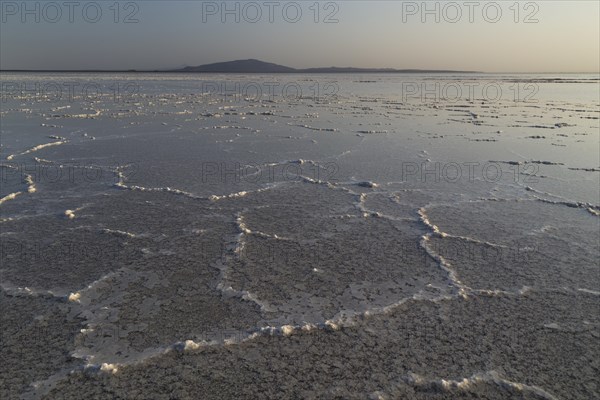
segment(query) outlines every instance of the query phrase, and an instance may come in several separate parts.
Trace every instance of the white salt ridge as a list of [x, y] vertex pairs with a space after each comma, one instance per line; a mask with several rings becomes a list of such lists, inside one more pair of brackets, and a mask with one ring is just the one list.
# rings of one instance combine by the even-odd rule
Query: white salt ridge
[[28, 185], [27, 191], [29, 192], [27, 193], [34, 193], [37, 191], [32, 175], [26, 174], [25, 181]]
[[308, 125], [304, 125], [300, 124], [296, 125], [294, 124], [288, 123], [288, 125], [293, 126], [299, 127], [315, 131], [334, 132], [338, 132], [338, 129], [334, 128], [319, 128]]
[[207, 198], [212, 201], [217, 201], [225, 199], [240, 198], [244, 197], [248, 195], [248, 191], [240, 191], [242, 192], [233, 193], [226, 195], [212, 195]]
[[102, 110], [90, 110], [94, 112], [89, 114], [84, 113], [80, 114], [53, 114], [49, 115], [49, 117], [54, 118], [68, 118], [89, 119], [93, 119], [102, 115]]
[[[365, 203], [370, 196], [375, 195], [388, 195], [390, 199], [396, 203], [396, 204], [401, 205], [395, 198], [392, 192], [389, 192], [384, 190], [368, 192], [369, 193], [358, 193], [346, 187], [340, 186], [339, 188], [355, 196], [359, 200], [353, 204], [363, 215], [363, 216], [367, 216], [383, 218], [392, 221], [396, 221], [400, 222], [405, 221], [415, 221], [417, 218], [397, 217], [383, 213], [379, 211], [373, 210], [366, 207]], [[346, 184], [360, 186], [353, 182], [349, 183], [343, 183]], [[381, 185], [375, 183], [375, 188], [377, 188]]]
[[355, 204], [355, 206], [361, 213], [364, 218], [374, 217], [375, 218], [385, 218], [391, 220], [405, 220], [401, 219], [379, 213], [379, 212], [367, 209], [364, 204], [368, 196], [368, 195], [364, 193], [359, 194], [355, 194], [358, 200]]
[[273, 234], [273, 235], [263, 232], [255, 230], [250, 230], [247, 226], [242, 212], [236, 213], [236, 225], [239, 232], [240, 232], [236, 239], [234, 246], [234, 252], [239, 255], [245, 246], [245, 242], [243, 241], [244, 235], [254, 235], [259, 236], [265, 238], [288, 241], [293, 241], [293, 239], [288, 238], [280, 236]]
[[205, 197], [201, 196], [179, 189], [168, 187], [146, 187], [134, 185], [127, 185], [125, 182], [125, 175], [118, 169], [114, 171], [119, 181], [113, 185], [120, 189], [133, 191], [152, 192], [164, 192], [182, 196], [197, 200], [207, 200], [215, 202], [220, 200], [241, 198], [253, 193], [260, 193], [271, 189], [277, 186], [277, 184], [268, 184], [264, 187], [253, 191], [244, 191], [223, 195], [212, 195]]
[[261, 131], [257, 129], [249, 127], [237, 125], [218, 125], [220, 126], [202, 127], [198, 129], [201, 130], [211, 130], [228, 129], [243, 130], [247, 130], [251, 131], [255, 133], [260, 133]]
[[[125, 366], [134, 365], [144, 362], [149, 359], [172, 351], [179, 352], [193, 352], [206, 347], [235, 345], [266, 336], [281, 336], [288, 337], [301, 332], [312, 332], [320, 330], [336, 331], [342, 329], [341, 325], [333, 321], [328, 321], [318, 324], [313, 324], [309, 323], [302, 325], [285, 325], [276, 327], [270, 326], [260, 328], [248, 331], [244, 338], [237, 335], [228, 338], [224, 338], [220, 341], [214, 340], [203, 340], [198, 342], [193, 340], [185, 340], [166, 346], [153, 349], [149, 349], [144, 352], [144, 356], [138, 357], [134, 360], [123, 363], [111, 362], [96, 364], [89, 362], [82, 368], [88, 372], [107, 373], [114, 374], [121, 368]], [[94, 357], [75, 353], [74, 357], [85, 359], [92, 361]]]
[[51, 108], [51, 111], [58, 111], [71, 108], [70, 104], [65, 106], [60, 106]]
[[418, 213], [420, 217], [422, 222], [436, 234], [441, 237], [445, 237], [446, 235], [445, 233], [441, 231], [438, 227], [431, 222], [426, 214], [426, 209], [427, 208], [423, 207], [418, 210]]
[[231, 297], [240, 299], [244, 301], [250, 302], [256, 304], [260, 308], [262, 312], [273, 312], [277, 309], [265, 301], [261, 301], [257, 296], [246, 290], [237, 290], [223, 282], [227, 279], [226, 270], [224, 266], [221, 267], [221, 277], [222, 281], [218, 283], [216, 288], [226, 297]]
[[[354, 196], [357, 200], [354, 204], [354, 206], [364, 218], [383, 218], [391, 221], [402, 222], [415, 220], [412, 218], [395, 217], [373, 210], [367, 208], [364, 204], [369, 195], [386, 193], [388, 192], [358, 193], [346, 187], [333, 184], [329, 184], [328, 188], [336, 190], [341, 190]], [[358, 186], [356, 182], [345, 182], [340, 185], [349, 185]], [[356, 216], [354, 215], [345, 214], [343, 218], [356, 218]], [[380, 185], [376, 184], [377, 188]]]
[[126, 237], [133, 238], [137, 237], [137, 235], [129, 232], [119, 230], [105, 229], [107, 228], [101, 230], [101, 232], [107, 234], [113, 234], [118, 236], [122, 236]]
[[124, 189], [128, 189], [128, 187], [125, 183], [126, 178], [123, 172], [122, 173], [122, 169], [128, 167], [126, 166], [118, 166], [120, 167], [116, 167], [113, 171], [118, 179], [118, 182], [114, 184], [116, 187]]
[[212, 265], [221, 271], [216, 289], [225, 295], [234, 297], [257, 304], [263, 312], [269, 312], [274, 311], [274, 308], [266, 302], [262, 301], [256, 296], [248, 291], [244, 290], [237, 290], [228, 284], [228, 265], [232, 260], [241, 254], [245, 247], [245, 235], [252, 232], [245, 224], [242, 212], [239, 212], [235, 217], [235, 223], [238, 230], [239, 234], [232, 236], [228, 244], [222, 257]]
[[13, 192], [1, 198], [0, 199], [0, 205], [10, 200], [13, 200], [18, 196], [24, 193], [22, 192]]
[[139, 186], [135, 185], [127, 185], [125, 182], [125, 174], [121, 171], [122, 167], [118, 167], [114, 172], [120, 180], [113, 185], [120, 189], [133, 191], [152, 192], [163, 192], [170, 193], [175, 195], [179, 195], [194, 199], [207, 199], [182, 190], [168, 187], [158, 187], [156, 188]]
[[14, 155], [16, 154], [9, 155], [7, 158], [8, 162], [9, 161], [15, 158], [13, 157], [25, 155], [34, 152], [36, 152], [42, 149], [49, 147], [56, 146], [64, 144], [69, 142], [66, 140], [61, 140], [61, 141], [42, 144], [36, 146], [21, 153]]
[[37, 157], [34, 157], [34, 160], [38, 163], [44, 163], [53, 164], [54, 162], [50, 160], [45, 159]]
[[360, 130], [356, 132], [358, 133], [365, 134], [386, 134], [390, 132], [387, 130]]
[[301, 325], [295, 325], [267, 326], [248, 331], [246, 337], [234, 339], [235, 338], [225, 339], [222, 344], [215, 341], [196, 343], [191, 341], [179, 342], [170, 348], [177, 350], [196, 350], [201, 347], [206, 346], [213, 346], [223, 344], [229, 345], [234, 344], [238, 344], [261, 337], [268, 336], [283, 336], [288, 337], [302, 332], [329, 331], [338, 331], [346, 327], [355, 326], [360, 321], [371, 316], [388, 313], [400, 306], [411, 300], [422, 301], [440, 302], [453, 299], [453, 296], [428, 297], [421, 294], [415, 294], [415, 295], [401, 300], [388, 306], [375, 308], [364, 312], [343, 311], [333, 318], [320, 323], [305, 323]]
[[[126, 295], [128, 287], [134, 282], [144, 281], [145, 286], [150, 288], [163, 284], [158, 275], [152, 272], [138, 272], [124, 268], [117, 271], [112, 272], [92, 283], [88, 287], [70, 295], [72, 304], [78, 316], [85, 319], [85, 325], [76, 339], [76, 343], [86, 344], [76, 348], [70, 356], [87, 362], [82, 368], [87, 371], [113, 373], [115, 368], [101, 368], [103, 364], [111, 365], [117, 368], [123, 364], [119, 363], [125, 358], [132, 361], [127, 364], [132, 364], [164, 352], [165, 348], [151, 349], [131, 352], [120, 347], [130, 347], [122, 342], [122, 336], [109, 336], [101, 335], [103, 331], [117, 329], [125, 335], [129, 332], [135, 332], [144, 329], [145, 324], [141, 323], [122, 326], [115, 325], [115, 321], [119, 321], [119, 308], [115, 308], [115, 304], [122, 304]], [[113, 293], [107, 297], [106, 293]]]
[[[290, 336], [297, 332], [310, 332], [318, 329], [339, 330], [341, 326], [329, 321], [320, 325], [310, 324], [299, 326], [286, 325], [278, 327], [262, 327], [249, 332], [242, 338], [238, 335], [223, 339], [219, 341], [213, 339], [197, 341], [191, 340], [184, 340], [167, 346], [146, 350], [144, 357], [139, 357], [134, 360], [122, 363], [112, 362], [97, 364], [89, 362], [82, 368], [88, 372], [107, 373], [114, 374], [122, 367], [139, 364], [147, 360], [173, 351], [178, 352], [193, 352], [206, 347], [237, 345], [257, 338], [263, 336]], [[93, 359], [93, 357], [79, 355], [74, 354], [75, 357]]]
[[466, 299], [468, 292], [472, 290], [462, 283], [459, 279], [455, 270], [453, 269], [451, 264], [442, 256], [436, 253], [427, 245], [433, 235], [437, 235], [444, 237], [444, 233], [440, 231], [438, 227], [430, 222], [423, 207], [418, 212], [421, 217], [422, 224], [423, 223], [433, 231], [422, 236], [421, 246], [433, 259], [437, 261], [439, 265], [447, 274], [452, 284], [459, 289], [459, 294]]
[[[579, 208], [584, 209], [594, 216], [600, 216], [600, 205], [595, 205], [590, 203], [586, 203], [573, 200], [557, 195], [548, 192], [544, 192], [531, 187], [522, 185], [521, 183], [517, 181], [516, 184], [522, 187], [527, 191], [533, 193], [532, 196], [535, 200], [549, 204], [562, 205], [572, 208]], [[560, 200], [553, 200], [546, 198], [538, 196], [538, 195], [551, 197]]]
[[[262, 328], [258, 331], [253, 333], [249, 339], [266, 334], [270, 335], [282, 333], [285, 337], [297, 332], [302, 331], [309, 331], [319, 329], [334, 330], [338, 330], [346, 326], [354, 326], [358, 321], [362, 321], [364, 318], [375, 315], [388, 313], [400, 306], [411, 300], [418, 301], [426, 301], [437, 302], [449, 300], [456, 297], [452, 295], [445, 295], [434, 297], [431, 294], [420, 291], [412, 296], [403, 298], [395, 302], [379, 307], [372, 307], [367, 310], [361, 311], [345, 310], [340, 312], [333, 318], [322, 323], [308, 323], [304, 325], [284, 325], [279, 328], [270, 327]], [[427, 286], [432, 287], [432, 285]]]
[[169, 187], [165, 187], [151, 188], [141, 186], [133, 185], [126, 185], [121, 182], [119, 182], [114, 185], [119, 188], [132, 191], [153, 192], [164, 192], [187, 197], [194, 199], [207, 199], [182, 190]]
[[[534, 195], [535, 200], [541, 202], [549, 204], [560, 205], [566, 206], [570, 208], [578, 208], [583, 209], [587, 211], [591, 214], [595, 216], [600, 216], [600, 205], [594, 205], [590, 203], [586, 203], [569, 200], [559, 200], [561, 201], [547, 199]], [[527, 186], [527, 190], [541, 194], [548, 195], [552, 196], [552, 197], [564, 199], [564, 198], [549, 193], [541, 192]]]
[[316, 324], [312, 323], [308, 323], [301, 325], [293, 325], [269, 326], [260, 328], [248, 335], [242, 342], [250, 341], [260, 337], [269, 336], [281, 336], [288, 337], [301, 332], [313, 332], [319, 330], [324, 330], [337, 331], [341, 329], [341, 326], [337, 323], [333, 321], [325, 321], [327, 322]]
[[131, 271], [127, 270], [129, 269], [123, 268], [122, 269], [115, 271], [109, 273], [90, 283], [84, 288], [77, 291], [69, 294], [66, 298], [70, 301], [81, 302], [82, 296], [91, 291], [106, 283], [110, 278], [117, 277]]
[[[38, 190], [35, 186], [35, 182], [33, 180], [33, 176], [28, 174], [25, 174], [25, 182], [27, 185], [27, 193], [34, 193]], [[10, 200], [14, 200], [19, 195], [23, 194], [23, 192], [15, 192], [7, 195], [0, 199], [0, 205], [5, 202]], [[12, 169], [18, 169], [14, 167], [7, 165], [3, 165], [3, 167], [6, 167]]]
[[[456, 235], [447, 233], [445, 232], [439, 231], [435, 233], [440, 237], [445, 238], [452, 238], [462, 240], [471, 243], [479, 244], [500, 249], [511, 249], [511, 247], [506, 245], [498, 244], [487, 241], [485, 241], [470, 237], [466, 236]], [[523, 249], [518, 249], [521, 250]]]
[[416, 387], [423, 387], [432, 388], [439, 392], [449, 392], [453, 390], [465, 391], [469, 391], [479, 384], [483, 383], [492, 384], [504, 389], [514, 390], [519, 393], [528, 394], [532, 394], [539, 398], [547, 400], [558, 400], [558, 398], [541, 388], [536, 386], [527, 385], [522, 383], [514, 382], [502, 378], [500, 374], [495, 371], [488, 371], [490, 372], [478, 373], [473, 375], [460, 381], [439, 379], [441, 380], [429, 380], [416, 374], [412, 373], [404, 377], [404, 381], [409, 384]]
[[[121, 367], [138, 364], [172, 351], [181, 352], [193, 352], [209, 346], [226, 346], [239, 344], [266, 336], [279, 336], [288, 337], [301, 333], [307, 333], [319, 331], [338, 331], [346, 327], [355, 326], [357, 322], [361, 321], [371, 316], [388, 313], [411, 300], [418, 301], [425, 301], [437, 303], [454, 299], [456, 296], [448, 295], [431, 297], [418, 292], [413, 296], [401, 299], [397, 302], [384, 307], [373, 308], [364, 312], [342, 311], [334, 318], [321, 323], [305, 323], [301, 325], [295, 325], [267, 326], [249, 330], [242, 337], [238, 334], [220, 341], [212, 339], [197, 342], [193, 340], [186, 340], [169, 345], [151, 349], [147, 349], [141, 354], [127, 362], [103, 362], [99, 364], [93, 364], [95, 356], [77, 351], [72, 356], [88, 361], [86, 365], [76, 369], [83, 369], [88, 372], [104, 373], [113, 374], [118, 372]], [[80, 302], [81, 297], [79, 292], [68, 297], [70, 301]], [[448, 389], [454, 385], [450, 380], [440, 386]], [[82, 329], [82, 333], [90, 332], [95, 329]], [[468, 382], [463, 382], [460, 387], [466, 388]], [[224, 291], [237, 292], [229, 288]], [[526, 386], [523, 390], [529, 390]]]
[[308, 183], [322, 185], [324, 185], [330, 188], [336, 187], [335, 183], [330, 182], [325, 180], [316, 179], [300, 175], [298, 177], [302, 179], [303, 182]]
[[[446, 271], [453, 285], [459, 289], [459, 293], [464, 299], [469, 295], [487, 295], [494, 296], [498, 295], [521, 296], [529, 293], [533, 288], [525, 286], [521, 289], [514, 291], [510, 291], [495, 289], [474, 289], [462, 283], [458, 277], [457, 273], [449, 262], [442, 256], [438, 254], [428, 246], [431, 237], [436, 236], [443, 238], [456, 238], [470, 242], [497, 248], [510, 248], [506, 246], [478, 240], [473, 238], [461, 236], [456, 236], [448, 234], [439, 230], [439, 228], [430, 222], [425, 212], [425, 208], [421, 208], [418, 213], [421, 217], [421, 221], [433, 231], [427, 234], [422, 237], [421, 246], [426, 250], [429, 255], [437, 261], [442, 269]], [[525, 248], [519, 250], [530, 250]]]
[[244, 233], [246, 234], [258, 236], [264, 238], [277, 240], [286, 241], [290, 241], [295, 242], [295, 240], [291, 238], [286, 237], [277, 235], [278, 234], [270, 234], [260, 231], [255, 230], [251, 231], [249, 230]]

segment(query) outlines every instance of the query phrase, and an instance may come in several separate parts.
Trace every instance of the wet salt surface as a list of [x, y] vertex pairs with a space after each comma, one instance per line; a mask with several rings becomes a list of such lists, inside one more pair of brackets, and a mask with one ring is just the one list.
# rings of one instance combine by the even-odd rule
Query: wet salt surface
[[[304, 87], [335, 81], [340, 89], [336, 94], [295, 98], [241, 98], [204, 93], [198, 76], [124, 75], [3, 75], [9, 81], [137, 82], [141, 91], [117, 102], [113, 95], [62, 102], [27, 93], [2, 105], [1, 265], [3, 397], [55, 398], [112, 397], [140, 398], [201, 397], [403, 398], [598, 398], [598, 301], [599, 119], [598, 82], [583, 76], [556, 81], [526, 76], [476, 78], [508, 85], [523, 81], [540, 85], [537, 103], [486, 100], [432, 101], [398, 95], [402, 82], [431, 82], [432, 77], [375, 76], [368, 85], [352, 76], [228, 76], [232, 82], [297, 82]], [[473, 78], [448, 76], [436, 81], [468, 82]]]

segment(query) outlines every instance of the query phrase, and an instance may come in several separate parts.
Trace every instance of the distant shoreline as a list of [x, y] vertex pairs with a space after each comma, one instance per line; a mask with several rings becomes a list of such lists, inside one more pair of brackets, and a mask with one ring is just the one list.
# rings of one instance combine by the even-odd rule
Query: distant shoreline
[[474, 71], [432, 70], [410, 69], [377, 68], [327, 67], [298, 69], [254, 59], [247, 59], [209, 64], [197, 66], [189, 66], [178, 69], [169, 69], [139, 70], [135, 69], [121, 70], [96, 70], [92, 69], [82, 70], [20, 70], [16, 69], [0, 70], [0, 72], [23, 72], [46, 73], [171, 73], [210, 73], [233, 74], [310, 74], [357, 73], [364, 74], [415, 73], [478, 73]]
[[349, 75], [355, 75], [364, 74], [375, 75], [379, 74], [388, 75], [396, 75], [437, 74], [494, 75], [595, 75], [600, 77], [600, 73], [594, 72], [500, 72], [437, 70], [419, 70], [377, 71], [364, 71], [342, 72], [338, 71], [322, 72], [307, 72], [303, 71], [285, 72], [222, 72], [216, 71], [204, 72], [182, 71], [147, 70], [20, 70], [10, 69], [8, 70], [0, 70], [0, 74], [7, 73], [49, 73], [66, 74], [73, 73], [118, 74], [155, 74], [178, 75], [208, 75], [212, 74], [235, 75], [243, 74], [248, 75], [317, 75], [321, 74], [328, 75], [340, 74]]
[[95, 73], [146, 74], [150, 73], [155, 74], [282, 74], [361, 74], [470, 74], [503, 75], [526, 74], [532, 75], [569, 74], [598, 74], [598, 72], [489, 72], [481, 71], [421, 69], [370, 68], [350, 67], [324, 67], [299, 69], [254, 59], [248, 59], [193, 66], [187, 66], [182, 68], [145, 70], [135, 69], [75, 69], [71, 70], [67, 69], [0, 69], [0, 73]]
[[269, 71], [261, 72], [251, 71], [247, 72], [241, 71], [180, 71], [143, 70], [15, 70], [11, 69], [9, 70], [0, 70], [0, 73], [126, 73], [139, 74], [148, 73], [171, 74], [229, 74], [233, 75], [238, 74], [275, 74], [282, 75], [305, 74], [408, 74], [431, 73], [445, 74], [449, 73], [466, 74], [486, 74], [486, 72], [470, 71], [436, 70], [408, 70], [386, 71], [371, 71], [367, 70], [351, 71], [307, 71], [301, 70], [289, 72], [273, 72]]

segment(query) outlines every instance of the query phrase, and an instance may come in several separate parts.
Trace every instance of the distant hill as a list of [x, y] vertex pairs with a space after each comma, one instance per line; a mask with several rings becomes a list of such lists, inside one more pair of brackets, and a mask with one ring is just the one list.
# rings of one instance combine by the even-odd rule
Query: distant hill
[[173, 70], [167, 72], [209, 73], [322, 73], [418, 73], [467, 73], [471, 71], [433, 70], [405, 69], [403, 70], [387, 68], [366, 68], [344, 67], [326, 67], [318, 68], [298, 69], [253, 59], [240, 60], [210, 64]]
[[188, 66], [181, 68], [173, 69], [151, 70], [1, 70], [1, 72], [63, 72], [72, 73], [77, 72], [100, 73], [142, 73], [146, 72], [163, 73], [260, 73], [264, 74], [285, 73], [302, 73], [306, 74], [317, 73], [321, 74], [334, 73], [473, 73], [474, 71], [431, 70], [408, 69], [374, 68], [332, 67], [298, 69], [253, 59], [247, 59], [209, 64], [197, 66]]
[[174, 70], [170, 72], [192, 72], [215, 73], [288, 73], [297, 72], [294, 68], [278, 65], [273, 63], [269, 63], [254, 59], [249, 59], [247, 60], [240, 60], [203, 65], [194, 67], [186, 67], [178, 70]]

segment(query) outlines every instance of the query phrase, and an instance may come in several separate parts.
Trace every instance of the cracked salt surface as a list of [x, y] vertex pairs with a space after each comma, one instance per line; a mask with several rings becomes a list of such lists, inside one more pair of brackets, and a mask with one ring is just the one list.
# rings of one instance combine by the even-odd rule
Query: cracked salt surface
[[[332, 102], [309, 98], [260, 100], [173, 93], [191, 77], [147, 77], [150, 86], [126, 107], [101, 98], [91, 108], [39, 102], [24, 97], [6, 107], [2, 171], [7, 176], [0, 195], [2, 258], [0, 295], [2, 300], [1, 398], [170, 398], [257, 398], [541, 398], [598, 398], [598, 247], [598, 156], [597, 103], [579, 101], [581, 90], [598, 91], [595, 85], [560, 83], [560, 90], [535, 106], [507, 102], [461, 101], [450, 104], [400, 100], [396, 91], [403, 77], [379, 76], [374, 87], [337, 75], [342, 90]], [[435, 173], [451, 163], [470, 163], [461, 177]], [[498, 177], [487, 175], [476, 165], [493, 164]], [[545, 126], [544, 138], [529, 141], [526, 136], [539, 136], [531, 126]], [[74, 80], [116, 79], [120, 76], [74, 76]], [[15, 120], [32, 126], [26, 133], [10, 126]], [[59, 180], [43, 174], [50, 170], [62, 172]]]

